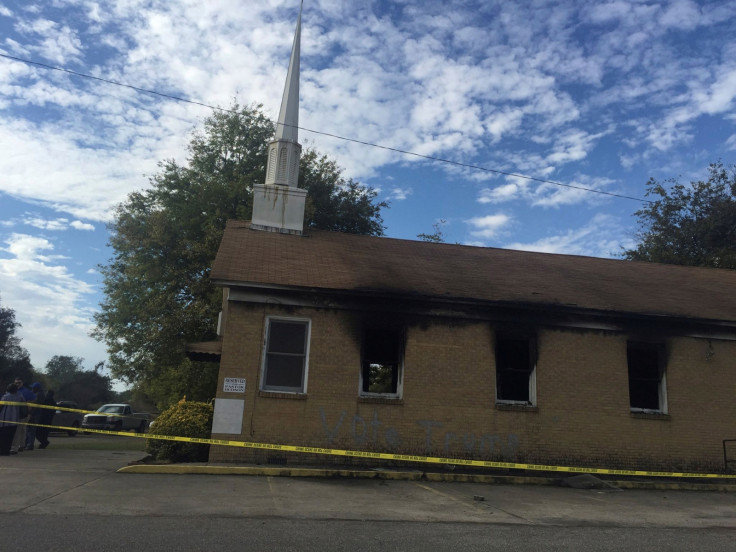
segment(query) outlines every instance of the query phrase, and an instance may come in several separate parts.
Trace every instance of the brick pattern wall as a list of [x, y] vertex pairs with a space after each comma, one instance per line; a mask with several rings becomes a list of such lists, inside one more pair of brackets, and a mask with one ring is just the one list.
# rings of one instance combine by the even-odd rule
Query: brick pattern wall
[[[627, 335], [610, 332], [539, 328], [537, 332], [538, 359], [536, 372], [537, 404], [535, 408], [505, 408], [495, 405], [494, 324], [444, 319], [408, 321], [403, 377], [403, 397], [399, 400], [359, 399], [359, 381], [362, 315], [344, 311], [231, 303], [228, 308], [217, 398], [245, 398], [242, 436], [214, 434], [215, 438], [357, 450], [596, 467], [699, 471], [723, 469], [722, 439], [735, 437], [736, 402], [733, 398], [736, 387], [736, 342], [677, 337], [666, 339], [668, 416], [632, 415], [629, 406], [626, 352]], [[312, 320], [307, 396], [258, 392], [266, 316], [270, 315], [304, 317]], [[361, 459], [294, 454], [229, 447], [213, 446], [210, 453], [211, 462], [306, 463], [361, 463]], [[222, 392], [224, 376], [247, 378], [246, 396]]]

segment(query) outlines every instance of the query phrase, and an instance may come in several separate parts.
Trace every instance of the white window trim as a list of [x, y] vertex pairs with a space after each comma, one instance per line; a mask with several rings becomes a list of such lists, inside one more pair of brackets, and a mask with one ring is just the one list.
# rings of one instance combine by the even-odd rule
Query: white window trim
[[[262, 344], [261, 372], [259, 390], [270, 393], [279, 393], [306, 394], [307, 392], [309, 365], [309, 361], [311, 342], [311, 319], [302, 317], [267, 316], [264, 325], [264, 332]], [[298, 391], [291, 389], [280, 389], [266, 388], [266, 362], [268, 350], [268, 343], [271, 321], [276, 321], [299, 322], [306, 323], [307, 326], [304, 365], [303, 388]]]

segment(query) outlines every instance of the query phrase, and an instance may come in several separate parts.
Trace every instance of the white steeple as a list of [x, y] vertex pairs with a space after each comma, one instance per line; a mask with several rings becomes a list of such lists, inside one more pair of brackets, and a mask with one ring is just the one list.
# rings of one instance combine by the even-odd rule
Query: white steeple
[[289, 66], [274, 139], [269, 145], [265, 184], [258, 184], [254, 186], [252, 229], [301, 234], [303, 230], [303, 222], [306, 191], [298, 188], [299, 160], [302, 146], [297, 142], [298, 135], [301, 14], [303, 9], [300, 7], [294, 38]]
[[300, 56], [301, 13], [301, 9], [298, 17], [287, 76], [284, 89], [275, 136], [275, 140], [284, 140], [298, 143], [299, 101]]

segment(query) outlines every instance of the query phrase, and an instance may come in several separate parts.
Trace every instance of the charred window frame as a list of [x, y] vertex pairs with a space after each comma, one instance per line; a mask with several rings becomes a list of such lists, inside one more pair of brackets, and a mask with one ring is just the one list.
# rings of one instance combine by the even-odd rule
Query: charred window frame
[[266, 317], [266, 331], [263, 352], [261, 389], [265, 391], [271, 391], [293, 393], [306, 393], [311, 323], [310, 319], [277, 317]]
[[496, 332], [495, 347], [496, 377], [496, 403], [536, 406], [536, 373], [537, 351], [536, 336], [524, 333]]
[[632, 341], [627, 341], [627, 356], [630, 408], [633, 412], [654, 412], [667, 414], [666, 376], [666, 348], [663, 343]]
[[403, 377], [403, 362], [405, 339], [405, 330], [398, 328], [382, 328], [366, 327], [363, 332], [360, 379], [360, 395], [390, 398], [400, 398], [402, 393]]

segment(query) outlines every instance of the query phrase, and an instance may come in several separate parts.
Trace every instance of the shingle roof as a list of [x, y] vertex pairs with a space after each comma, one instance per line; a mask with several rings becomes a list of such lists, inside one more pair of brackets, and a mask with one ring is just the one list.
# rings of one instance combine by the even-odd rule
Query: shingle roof
[[597, 258], [423, 242], [311, 230], [304, 236], [299, 236], [251, 230], [248, 222], [230, 221], [227, 226], [210, 277], [218, 283], [374, 294], [381, 294], [500, 303], [573, 307], [601, 311], [682, 317], [736, 322], [736, 271]]

